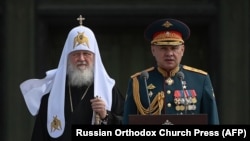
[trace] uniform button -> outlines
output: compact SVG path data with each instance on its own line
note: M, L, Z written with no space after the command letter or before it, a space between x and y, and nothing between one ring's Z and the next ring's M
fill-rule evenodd
M171 94L171 91L169 90L167 90L167 94Z
M168 103L167 106L170 107L171 107L171 103Z

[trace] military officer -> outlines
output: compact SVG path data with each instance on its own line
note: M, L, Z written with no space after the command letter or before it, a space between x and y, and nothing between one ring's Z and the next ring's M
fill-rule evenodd
M144 34L146 39L150 41L151 45L151 51L156 61L156 65L152 67L134 74L129 81L126 95L126 99L124 107L123 124L129 124L129 115L150 115L173 114L179 115L188 114L207 114L208 124L219 124L219 120L216 102L212 84L208 73L202 70L181 64L181 62L185 49L185 41L190 37L190 28L184 23L175 19L161 19L154 22L147 27Z

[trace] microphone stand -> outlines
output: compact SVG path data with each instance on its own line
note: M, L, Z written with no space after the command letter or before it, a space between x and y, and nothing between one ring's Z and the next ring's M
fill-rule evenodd
M144 79L144 80L146 92L148 100L149 108L149 115L151 115L151 102L148 91L147 86L147 81L145 76Z
M186 85L183 81L181 78L182 88L185 100L185 114L187 114L188 102L187 96L188 94L186 92Z

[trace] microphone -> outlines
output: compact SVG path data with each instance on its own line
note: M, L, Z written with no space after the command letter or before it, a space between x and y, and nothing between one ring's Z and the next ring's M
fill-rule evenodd
M145 86L146 90L147 98L148 98L149 110L149 115L151 115L151 102L148 91L147 86L147 80L149 77L149 76L148 72L144 71L141 73L141 78L144 79Z
M184 73L180 71L176 74L178 78L182 81L183 81L184 77Z
M186 88L186 83L182 80L184 80L184 73L180 71L176 74L177 76L180 80L182 85L182 89L184 94L185 101L184 105L185 103L185 114L187 114L188 103L186 91L185 92Z
M177 76L180 80L182 85L182 89L186 89L186 83L182 80L184 80L184 73L180 71L176 74Z

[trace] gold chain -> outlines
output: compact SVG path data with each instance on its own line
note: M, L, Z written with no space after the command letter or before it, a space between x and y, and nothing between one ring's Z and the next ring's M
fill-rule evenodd
M71 93L71 89L70 84L69 86L68 84L69 88L70 102L71 107L71 111L72 113L74 109L73 108L72 98ZM89 88L91 84L90 84L85 91L81 98L81 100L83 100L88 91Z

